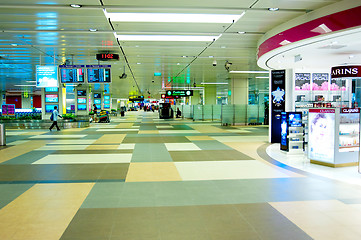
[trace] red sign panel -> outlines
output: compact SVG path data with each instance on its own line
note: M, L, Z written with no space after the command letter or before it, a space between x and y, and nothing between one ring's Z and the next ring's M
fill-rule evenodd
M331 70L331 78L338 78L353 77L351 78L357 77L361 77L361 66L339 66L335 67L332 67Z
M358 108L342 108L341 111L341 113L360 113L360 109Z
M335 113L335 109L309 109L309 112L320 113Z

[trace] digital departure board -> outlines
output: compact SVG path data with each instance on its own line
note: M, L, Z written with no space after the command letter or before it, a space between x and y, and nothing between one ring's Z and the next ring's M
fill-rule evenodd
M78 68L79 69L71 68L61 68L60 71L61 83L84 83L84 69Z
M108 68L88 68L87 71L87 75L88 83L109 83L111 82L111 78L110 69Z

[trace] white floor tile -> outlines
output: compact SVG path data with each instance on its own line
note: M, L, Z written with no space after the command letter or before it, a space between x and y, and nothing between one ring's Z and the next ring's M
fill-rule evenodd
M165 125L161 125L159 126L155 126L159 129L168 128L172 128L174 127L170 125L164 126Z
M43 135L33 136L29 138L40 139L53 139L70 138L82 138L88 135L75 135L71 134L73 135Z
M198 146L193 143L165 143L165 145L168 151L182 151L197 150L201 150Z
M136 144L120 144L118 148L119 149L134 149L135 145Z
M175 166L176 166L180 175L183 180L210 180L233 179L251 179L274 178L289 178L290 176L268 165L256 160L244 160L240 161L215 161L193 162L175 162Z
M12 143L8 143L5 145L12 146L22 144L27 142L30 140L17 140L19 141L10 142Z
M131 160L132 154L51 154L33 163L34 164L89 164L110 163L129 163Z
M40 147L40 148L34 150L56 150L54 151L61 150L85 150L89 145L60 145L62 144L57 145L51 144L53 145L48 145Z
M268 140L268 136L215 136L211 138L213 138L218 141L223 142L267 142Z
M6 136L13 136L25 134L30 132L24 131L18 130L20 131L6 131Z

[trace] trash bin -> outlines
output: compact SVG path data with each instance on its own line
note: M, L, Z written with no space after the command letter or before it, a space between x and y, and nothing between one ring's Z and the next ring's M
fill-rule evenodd
M123 111L121 111L121 117L124 117L125 116L125 112Z
M6 137L5 128L5 124L0 124L0 146L5 146L6 144Z

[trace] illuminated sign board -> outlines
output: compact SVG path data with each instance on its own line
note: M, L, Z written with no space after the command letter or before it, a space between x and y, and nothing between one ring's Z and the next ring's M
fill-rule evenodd
M331 78L335 78L354 77L361 77L361 66L351 66L347 65L343 66L331 67Z
M2 107L2 116L15 116L15 104L3 104Z
M36 86L39 87L58 87L58 77L57 66L47 66L37 65L36 68Z
M100 61L118 60L119 60L119 54L107 53L99 53L101 54L96 54L96 59Z
M172 97L184 97L193 96L193 90L168 90L165 95L169 97L171 96Z

